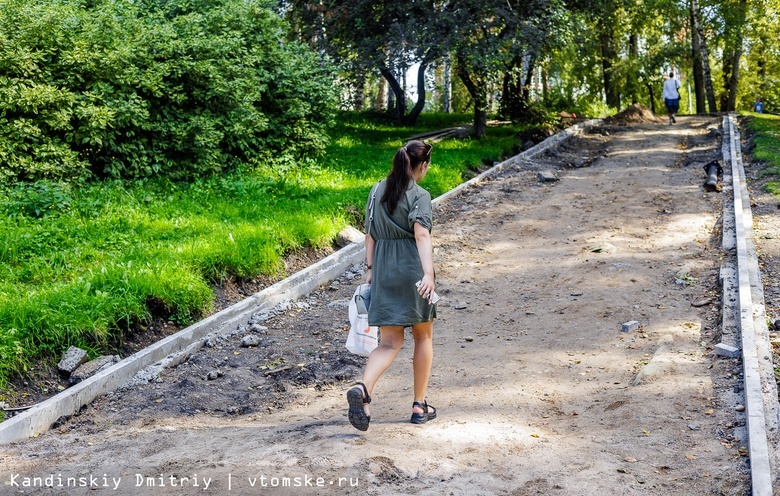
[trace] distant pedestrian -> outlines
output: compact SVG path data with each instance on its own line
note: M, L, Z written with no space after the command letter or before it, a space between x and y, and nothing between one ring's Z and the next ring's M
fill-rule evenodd
M761 97L757 97L753 107L754 112L759 113L763 113L764 108L764 104Z
M680 98L678 90L680 86L679 81L674 76L674 72L669 72L669 78L664 82L663 89L663 98L668 112L670 125L676 123L675 115L678 111L679 107L679 100Z
M357 429L363 431L368 429L370 420L369 405L374 387L381 375L390 367L403 345L405 328L411 326L414 343L413 366L413 399L411 423L421 424L436 418L436 408L427 404L426 394L433 358L433 321L436 316L434 271L433 264L431 231L432 227L432 206L430 194L417 184L427 175L431 157L432 145L412 139L395 153L391 172L370 191L366 210L367 228L366 241L367 282L371 284L371 295L368 313L369 326L380 326L380 344L369 355L361 382L347 392L349 422Z

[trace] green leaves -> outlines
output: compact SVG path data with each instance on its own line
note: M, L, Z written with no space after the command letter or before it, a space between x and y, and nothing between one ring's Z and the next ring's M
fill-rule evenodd
M70 209L72 201L69 185L43 180L33 183L19 183L9 189L6 195L0 196L0 207L11 215L24 215L30 217L40 218L47 214L64 212Z
M0 181L48 178L71 179L92 173L100 177L150 177L162 174L177 180L216 173L252 163L290 162L318 155L327 142L324 126L331 120L336 101L329 70L316 54L302 44L283 42L284 25L265 0L216 0L177 2L147 0L138 2L99 0L87 7L77 0L9 0L0 6L0 153Z

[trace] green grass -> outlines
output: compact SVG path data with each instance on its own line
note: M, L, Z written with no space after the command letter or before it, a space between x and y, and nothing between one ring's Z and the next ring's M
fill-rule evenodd
M408 135L470 121L467 115L423 115L417 128L400 128L378 123L364 116L344 113L330 135L332 141L324 158L315 164L282 170L262 169L185 183L115 181L73 185L43 182L0 189L0 357L0 388L15 374L23 373L37 360L54 360L68 345L79 345L95 353L107 351L121 339L123 331L156 315L187 324L211 311L213 298L212 284L226 277L250 278L260 274L282 275L284 255L300 247L328 247L339 230L348 224L359 225L369 187L387 174L394 153ZM434 145L432 165L423 185L435 197L460 184L467 169L498 160L514 147L517 127L489 128L486 140L449 140Z
M755 134L753 155L754 159L762 161L769 165L766 173L780 177L780 116L765 114L758 114L750 112L745 114L755 117L749 123L750 130ZM767 190L774 195L780 196L780 181L769 181L766 186Z

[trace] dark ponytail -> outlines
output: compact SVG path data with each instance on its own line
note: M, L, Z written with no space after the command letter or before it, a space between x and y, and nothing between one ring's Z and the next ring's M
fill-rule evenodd
M422 163L430 161L432 146L417 140L412 140L398 150L393 159L393 166L387 178L385 191L381 199L387 206L388 211L391 215L395 210L401 198L404 194L413 178L413 173Z

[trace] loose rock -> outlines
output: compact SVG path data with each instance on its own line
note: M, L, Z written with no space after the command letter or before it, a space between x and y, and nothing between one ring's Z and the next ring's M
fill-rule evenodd
M268 330L268 327L257 324L253 324L250 328L250 331L256 333L262 333Z
M559 178L553 173L549 171L540 171L537 176L539 181L542 182L554 182L559 181Z
M353 226L347 226L338 233L336 239L336 244L340 247L345 247L352 243L361 241L365 238L365 234L364 234Z
M633 320L622 324L621 331L624 332L630 332L639 329L640 323L639 321Z
M95 359L85 363L78 367L71 375L69 381L72 384L76 384L106 369L119 361L119 357L114 355L110 356L101 356Z
M244 347L255 347L259 345L261 341L260 337L253 334L242 337L241 346Z
M740 351L738 348L722 343L720 343L715 346L715 353L720 356L723 356L729 358L736 358L740 355Z
M588 250L594 253L613 253L618 250L614 245L604 242L593 246Z
M71 345L64 354L58 364L58 368L62 373L71 374L80 366L88 361L88 356L86 351Z

